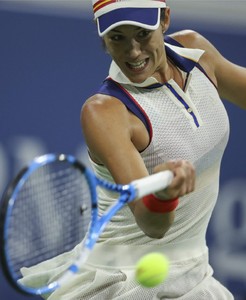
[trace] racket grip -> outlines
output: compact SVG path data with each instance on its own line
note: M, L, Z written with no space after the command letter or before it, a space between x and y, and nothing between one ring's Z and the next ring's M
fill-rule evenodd
M172 172L168 170L167 171L163 171L143 178L136 180L132 182L136 190L136 198L141 198L149 194L157 192L166 188L170 185L174 177L173 172Z

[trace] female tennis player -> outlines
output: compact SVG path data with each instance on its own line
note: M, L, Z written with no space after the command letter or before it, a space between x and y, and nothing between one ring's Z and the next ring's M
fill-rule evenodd
M169 169L173 171L175 176L169 188L156 194L149 195L123 208L110 222L102 234L87 264L74 279L45 298L52 300L61 300L132 299L136 300L165 299L194 300L233 300L233 295L213 277L213 270L209 263L209 255L206 243L206 230L218 195L221 160L228 140L229 130L228 117L221 99L226 99L242 108L246 109L246 69L230 62L221 55L210 42L196 32L186 30L166 36L170 21L170 9L166 5L165 0L129 0L121 1L93 0L93 9L99 35L103 42L105 48L112 58L109 74L96 93L84 103L81 113L81 125L87 143L92 166L98 176L114 182L123 184L159 171ZM135 261L144 254L153 251L163 252L170 258L170 270L168 278L160 285L147 289L137 284L134 277ZM39 268L33 276L41 276L51 281L63 271L67 257L61 257L43 268ZM103 213L111 203L115 201L115 194L99 192L100 209Z

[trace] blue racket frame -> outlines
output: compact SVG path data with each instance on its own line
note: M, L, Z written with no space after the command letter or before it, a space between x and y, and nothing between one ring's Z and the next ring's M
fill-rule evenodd
M47 154L36 158L29 166L22 170L7 190L6 196L1 208L0 223L1 261L6 275L12 285L20 291L27 294L40 295L53 292L80 270L81 266L86 262L95 243L107 224L117 212L127 203L156 191L166 188L171 182L173 178L173 173L169 171L160 172L135 181L126 185L122 185L108 182L97 177L90 169L86 167L73 156L64 154ZM79 256L70 266L65 273L54 282L39 288L34 288L26 286L19 282L20 279L11 264L11 260L8 254L8 229L15 202L18 194L29 177L40 167L53 163L54 162L68 162L72 166L83 174L87 182L86 193L86 199L91 206L90 224L86 231L86 236L79 241L78 244L83 241L81 250ZM100 217L98 215L98 206L97 187L99 186L110 191L118 192L119 196L113 205ZM76 191L80 189L80 182L78 178L77 183L78 183ZM83 191L76 199L82 200ZM80 218L75 221L79 224ZM76 246L78 240L76 238ZM71 182L74 182L73 177ZM59 205L60 208L64 207ZM81 184L82 186L82 177Z
M31 294L35 295L39 295L51 292L57 288L57 286L52 284L47 287L42 287L38 289L31 288L23 285L18 282L19 279L13 269L7 248L8 248L8 235L9 225L12 213L17 196L19 192L25 183L28 178L38 169L43 166L57 161L62 162L68 162L83 173L86 174L86 178L90 187L90 189L93 205L93 214L97 214L97 196L93 187L94 181L92 174L87 168L72 155L50 153L38 157L33 160L29 165L22 169L15 179L10 184L4 194L4 198L8 198L11 194L11 198L5 203L3 203L5 214L4 216L0 215L1 241L2 244L1 249L1 258L2 265L5 272L6 277L13 287L19 291L29 295Z
M101 233L107 224L114 215L119 210L127 203L135 199L136 195L135 188L131 185L121 185L108 182L96 177L93 172L82 164L72 155L50 153L37 157L26 167L20 172L11 185L13 188L7 192L11 197L9 200L7 205L3 224L1 224L3 235L3 245L5 260L2 257L2 263L8 278L11 284L20 291L26 294L40 295L50 293L57 289L61 284L58 282L54 282L46 286L38 288L32 288L19 283L18 278L11 264L11 260L8 253L8 229L12 213L17 196L28 178L38 169L43 166L57 161L61 162L66 161L83 172L87 181L89 187L91 198L91 224L88 230L88 236L85 241L85 247L89 251L92 249ZM98 216L97 185L109 190L120 193L120 197L116 203L100 218ZM79 263L74 263L67 269L72 274L77 273L79 269Z

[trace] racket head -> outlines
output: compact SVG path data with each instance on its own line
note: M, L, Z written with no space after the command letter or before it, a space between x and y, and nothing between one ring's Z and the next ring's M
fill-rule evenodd
M0 249L2 269L9 283L16 289L21 292L31 294L40 294L40 286L34 287L24 285L19 281L22 277L21 268L33 266L66 252L72 250L75 246L81 242L87 233L92 216L97 217L97 206L96 179L92 172L74 157L70 155L58 154L47 154L36 158L26 167L22 169L8 186L2 198L0 210Z

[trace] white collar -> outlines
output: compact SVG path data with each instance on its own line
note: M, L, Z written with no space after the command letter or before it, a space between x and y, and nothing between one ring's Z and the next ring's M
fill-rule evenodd
M159 83L156 79L157 78L151 77L147 78L144 82L140 83L134 83L129 80L123 73L118 66L114 61L112 61L110 66L109 73L109 77L110 77L115 81L121 84L129 84L138 87L146 87L154 84ZM199 61L200 57L202 56L205 51L200 49L193 49L183 48L171 45L167 43L163 44L172 50L177 54L183 57L183 58L191 60L195 62L195 63Z

